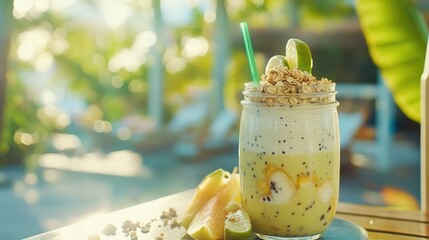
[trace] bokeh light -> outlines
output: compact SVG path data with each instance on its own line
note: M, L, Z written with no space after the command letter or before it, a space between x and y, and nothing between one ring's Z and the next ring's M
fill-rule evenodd
M122 127L120 128L119 128L117 132L117 136L120 140L124 141L128 140L132 137L132 133L130 129L126 127Z
M80 147L81 147L81 142L78 136L71 134L55 133L57 134L53 134L52 138L52 142L54 147L57 151L61 151L77 149Z
M116 76L112 77L111 81L111 85L116 88L121 88L123 86L124 82L123 78L119 76Z
M142 81L144 80L139 79L135 79L131 81L128 86L129 87L129 91L133 93L145 93L147 90L147 86L145 82Z
M32 134L19 130L17 131L16 131L14 135L14 139L15 143L24 145L28 146L33 144L36 143L36 139Z
M25 17L28 12L32 9L34 1L32 0L14 0L14 7L13 11L14 17L19 19Z
M29 173L25 175L24 180L26 184L31 185L36 185L38 182L38 176L34 173Z
M112 131L112 124L110 122L101 120L96 120L94 123L93 129L98 133L108 133Z
M191 59L199 56L203 56L208 53L209 48L209 44L206 38L202 36L197 36L199 37L187 37L182 40L183 48L183 53L184 57Z
M205 12L204 15L204 19L207 23L211 23L215 22L216 18L216 14L215 11L211 10L209 10Z
M36 28L22 33L17 37L18 43L17 53L18 57L21 61L28 62L35 60L37 57L47 49L51 36L50 32L45 29L41 28Z

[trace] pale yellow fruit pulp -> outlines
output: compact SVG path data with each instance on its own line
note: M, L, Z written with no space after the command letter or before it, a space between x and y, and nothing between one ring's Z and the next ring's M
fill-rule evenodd
M255 152L241 152L242 159L251 164L242 164L242 190L242 206L249 214L252 221L253 231L267 235L290 236L304 236L317 234L326 230L334 217L338 199L338 180L339 174L337 169L338 161L338 156L332 152L327 152L310 155L282 156L284 155L268 155L261 161ZM261 169L266 167L265 162L272 164L279 168L284 170L294 184L296 189L294 194L287 202L274 204L260 200L265 194L258 185L261 181L266 181L266 177ZM306 178L308 171L311 177ZM332 186L331 190L326 186Z

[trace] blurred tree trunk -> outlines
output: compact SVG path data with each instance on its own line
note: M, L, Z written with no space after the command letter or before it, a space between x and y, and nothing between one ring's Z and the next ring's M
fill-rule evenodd
M160 131L164 123L164 68L162 60L162 54L165 49L165 38L163 18L162 17L160 0L154 0L152 2L155 16L154 29L157 35L157 43L151 50L154 57L154 61L153 65L149 68L149 86L150 90L148 93L148 113L151 118L155 121L156 125L156 131Z
M9 51L12 18L13 4L13 0L4 0L0 2L0 140L1 142L3 131L5 101L6 85L7 59Z
M230 40L229 25L228 16L226 8L225 0L217 0L216 11L215 33L214 36L214 63L212 75L214 88L213 91L213 108L210 112L212 118L216 117L225 108L224 103L224 92L226 69L229 60L230 54L231 45Z

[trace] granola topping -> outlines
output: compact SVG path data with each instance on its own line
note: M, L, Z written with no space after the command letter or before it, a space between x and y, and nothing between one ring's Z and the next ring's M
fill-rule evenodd
M262 75L258 86L250 82L245 84L245 100L249 102L261 103L265 103L268 105L293 105L309 103L326 103L335 102L335 83L326 78L318 79L307 72L298 69L290 70L288 68L276 67L271 69L265 74Z

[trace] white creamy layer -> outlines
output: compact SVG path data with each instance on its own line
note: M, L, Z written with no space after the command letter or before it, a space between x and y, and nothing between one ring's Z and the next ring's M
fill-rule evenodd
M339 137L338 120L336 106L330 107L317 108L307 105L298 105L291 107L288 106L284 107L266 107L262 108L246 107L243 109L240 126L240 148L249 151L265 154L285 154L290 155L305 154L337 150L339 147Z

